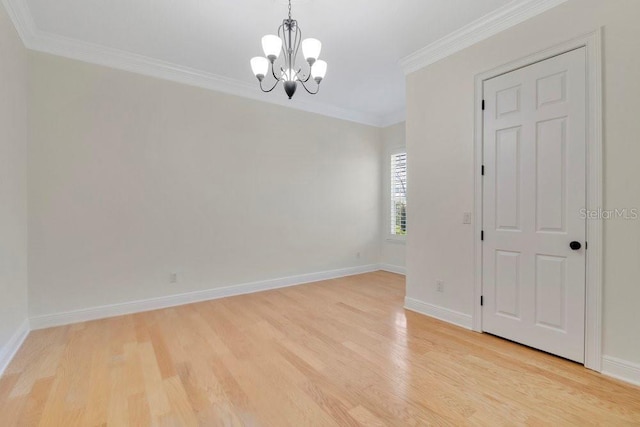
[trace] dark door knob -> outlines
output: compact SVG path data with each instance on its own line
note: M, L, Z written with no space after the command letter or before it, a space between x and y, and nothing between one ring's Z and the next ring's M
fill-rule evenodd
M581 249L581 243L577 241L572 241L570 244L570 248L575 251Z

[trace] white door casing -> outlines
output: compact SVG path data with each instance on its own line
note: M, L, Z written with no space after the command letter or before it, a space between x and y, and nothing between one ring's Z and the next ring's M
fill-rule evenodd
M482 330L579 362L584 362L585 307L586 225L579 212L586 207L586 48L580 48L484 81L483 87L485 104L483 134L483 159L485 170L483 181L483 214L482 279L483 287ZM579 250L571 250L570 241L578 241L583 247Z

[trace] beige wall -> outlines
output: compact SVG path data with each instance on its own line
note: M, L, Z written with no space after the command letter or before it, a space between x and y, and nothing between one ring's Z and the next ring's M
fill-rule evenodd
M473 236L471 227L461 224L462 212L473 210L473 159L474 75L604 26L604 208L640 208L640 139L640 22L640 0L571 0L558 7L408 76L407 87L407 142L410 161L409 214L410 234L407 241L408 296L426 302L468 314L472 312L473 272ZM604 225L604 354L640 364L640 221L609 220ZM445 292L440 294L435 291L435 280L445 280Z
M0 238L0 359L6 345L27 317L27 224L26 219L27 197L26 166L27 134L26 122L27 118L26 96L27 92L27 84L26 51L4 9L0 5Z
M29 54L31 83L30 87L29 196L30 315L41 315L320 271L377 263L379 258L380 201L380 129L48 55L33 52ZM169 284L170 272L179 272L179 284Z
M404 240L395 240L390 238L389 233L390 197L390 161L389 157L393 149L406 147L406 142L405 121L397 124L381 129L382 153L382 164L381 168L382 172L382 210L381 249L381 255L380 262L388 266L400 267L399 271L405 268L405 259L406 245Z

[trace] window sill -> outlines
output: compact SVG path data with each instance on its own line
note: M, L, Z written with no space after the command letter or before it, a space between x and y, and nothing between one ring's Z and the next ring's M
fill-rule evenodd
M406 237L393 237L389 236L384 240L388 243L405 245L406 243Z

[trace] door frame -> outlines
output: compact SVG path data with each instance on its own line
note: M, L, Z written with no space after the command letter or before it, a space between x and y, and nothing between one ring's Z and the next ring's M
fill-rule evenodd
M518 69L582 47L586 48L586 97L587 101L586 112L587 139L586 180L587 189L586 202L586 209L593 211L602 208L603 194L602 79L602 31L600 28L593 32L579 36L566 42L516 60L479 74L475 78L474 174L474 273L474 299L472 321L473 331L482 332L482 310L481 306L482 284L482 253L483 249L481 239L483 204L482 171L483 157L483 116L482 105L484 81ZM585 318L585 367L600 372L602 368L602 329L603 219L588 219L586 225L586 239L588 243L586 254L586 295Z

